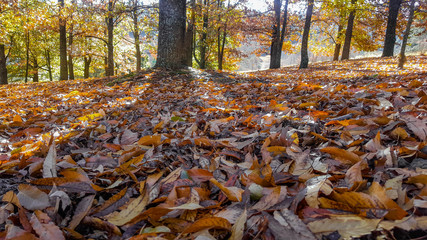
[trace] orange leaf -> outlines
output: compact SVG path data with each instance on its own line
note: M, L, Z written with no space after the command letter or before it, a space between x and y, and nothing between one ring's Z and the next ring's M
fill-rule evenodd
M206 229L217 228L222 229L231 230L231 225L229 221L227 219L219 217L206 217L208 218L203 218L198 220L191 225L186 228L182 233L184 234L197 232Z
M23 121L20 115L14 115L13 120L13 122L18 123L22 123Z
M362 160L358 155L350 151L334 147L327 147L320 150L322 152L329 153L333 158L342 162L346 164L354 164Z
M138 142L139 145L145 145L147 146L152 145L157 146L161 144L161 135L157 135L149 136L149 135L141 138Z
M425 174L420 174L420 175L408 178L407 183L419 183L427 185L427 175Z
M387 196L386 191L378 182L372 182L372 184L368 191L370 195L375 197L385 206L383 207L389 211L385 217L385 218L391 220L399 220L403 218L407 215L407 212L402 209L399 205Z
M208 147L212 146L212 144L210 140L208 138L202 137L203 138L198 138L194 139L195 144L198 146L208 146Z

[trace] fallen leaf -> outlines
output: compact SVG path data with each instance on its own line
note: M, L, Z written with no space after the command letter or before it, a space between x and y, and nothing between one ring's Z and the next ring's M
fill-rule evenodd
M218 217L206 217L208 218L204 218L200 219L193 223L185 229L184 228L183 234L191 233L200 231L204 229L210 229L215 228L222 229L231 230L231 224L226 219Z

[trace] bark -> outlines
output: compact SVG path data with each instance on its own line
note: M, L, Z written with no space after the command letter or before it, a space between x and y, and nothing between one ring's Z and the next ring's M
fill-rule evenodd
M47 63L47 66L49 78L50 81L53 81L52 72L51 62L50 51L46 49L45 51L45 55Z
M67 56L67 52L66 25L66 21L62 16L62 14L60 14L59 23L59 35L60 33L59 40L60 61L60 80L67 80L68 78ZM58 0L59 6L60 6L60 10L61 12L64 7L64 0Z
M191 0L191 18L186 30L185 34L185 38L184 42L185 46L184 45L185 50L185 54L184 58L185 63L184 64L185 66L192 67L193 63L193 59L192 55L194 50L193 46L194 44L194 34L195 14L195 0Z
M410 13L403 38L400 54L399 60L398 67L402 69L406 60L405 53L406 47L410 32L411 27L413 20L415 8L415 0L411 0L410 9Z
M113 76L114 74L114 52L113 37L114 25L113 12L112 14L113 8L113 0L109 0L108 5L107 29L107 33L108 37L107 46L108 51L107 56L107 63L106 76Z
M206 44L208 30L209 18L208 10L205 11L203 15L203 21L201 41L200 54L200 67L201 69L205 69L206 67L206 58L207 42ZM204 4L206 8L207 8L209 4L209 0L204 0Z
M227 25L226 23L222 35L219 32L218 35L218 69L221 70L223 69L224 50L225 48L227 32Z
M90 64L92 60L91 56L85 56L84 59L84 77L85 79L89 78L90 68Z
M341 48L341 38L342 34L343 26L341 23L338 27L337 39L335 43L335 45L333 61L338 61L339 59L340 52Z
M186 0L160 0L159 5L159 24L158 45L158 49L156 67L176 69L183 67L185 58L184 51L185 30L186 24Z
M36 57L34 57L33 62L33 82L39 82L39 76L38 71L39 67L38 62Z
M299 68L301 69L309 67L308 66L309 61L308 52L308 43L310 28L311 24L311 20L314 4L314 0L308 0L308 7L307 7L305 23L304 28L302 41L301 52L301 60Z
M0 85L3 85L8 84L7 73L6 57L5 52L5 46L4 44L0 44Z
M73 45L72 47L73 41L73 32L72 27L70 27L70 31L68 37L69 35L68 42L69 47L68 60L68 64L69 78L70 80L74 80L75 76L74 78L73 58L72 54L73 50Z
M274 0L275 23L273 27L273 33L270 51L270 69L273 69L280 68L280 65L282 49L286 26L287 18L287 12L288 0L286 0L284 14L284 18L282 27L282 31L281 28L281 23L280 19L281 17L281 13L282 1L280 0Z
M345 39L343 49L341 60L349 59L350 52L351 48L351 43L353 28L354 24L355 12L355 5L357 2L357 0L352 0L351 2L351 6L352 10L351 11L348 19L346 31L345 35Z
M132 13L133 21L133 32L135 44L135 48L136 52L135 51L136 63L136 71L139 72L141 71L141 67L142 63L141 58L140 39L140 35L138 19L138 13L137 9L138 5L137 6L138 1L136 0L134 2L134 4Z
M275 19L273 27L273 32L271 45L270 50L270 69L279 68L280 68L280 60L281 55L280 42L280 25L281 7L282 3L281 0L274 0L274 7Z
M394 47L396 40L396 35L395 31L396 31L397 18L402 1L403 0L390 0L389 5L389 12L387 25L382 56L383 57L388 57L393 56L394 52Z

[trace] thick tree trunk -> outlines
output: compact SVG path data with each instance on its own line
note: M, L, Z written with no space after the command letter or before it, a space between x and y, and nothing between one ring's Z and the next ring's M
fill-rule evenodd
M281 23L281 12L282 0L274 0L274 5L275 19L273 28L273 32L271 45L270 50L270 69L273 69L280 68L281 52L281 43L280 45L281 35L280 27Z
M67 80L68 78L67 57L67 53L66 24L66 20L62 17L62 13L60 13L59 22L59 30L60 36L59 36L60 66L60 80ZM61 12L64 7L64 0L58 0L59 6L60 6L60 10Z
M339 59L340 52L341 48L341 38L342 34L343 26L341 23L338 27L337 40L336 38L334 53L333 61L338 61Z
M158 49L156 67L176 69L183 67L185 58L184 51L185 30L186 24L186 0L160 0L159 5L159 24Z
M394 47L396 39L396 32L395 34L396 29L397 19L402 0L390 0L389 5L389 12L387 25L382 56L383 57L388 57L393 56L394 52Z
M114 34L113 36L114 26L113 12L112 14L113 8L113 0L109 0L108 7L107 29L107 33L108 37L107 46L108 51L107 56L107 67L106 76L113 76L114 74L114 45L113 40Z
M33 82L39 82L39 76L38 71L39 67L38 62L36 57L34 57L33 62Z
M185 34L185 38L184 42L185 46L184 45L185 50L184 55L185 53L184 60L184 65L190 67L192 67L193 61L193 54L192 56L194 49L193 50L194 40L194 34L195 14L195 0L191 0L191 18L188 26L187 27Z
M403 38L400 54L399 60L398 67L402 69L406 60L405 53L406 47L410 32L411 27L413 20L415 8L415 0L411 0L410 11L410 13Z
M8 84L7 73L6 57L5 52L5 46L4 44L0 44L0 85L3 85Z
M84 56L84 77L85 79L89 78L90 68L90 64L92 60L91 56L88 57Z
M134 3L132 15L133 19L133 32L135 44L135 48L136 52L135 51L136 63L136 71L139 72L141 71L141 67L142 63L141 58L140 39L139 25L138 20L137 1L134 2Z
M344 44L342 54L341 60L349 59L350 52L351 48L351 43L353 28L354 24L355 12L355 5L357 1L358 0L352 0L351 3L351 8L350 14L348 19L346 31Z
M273 31L274 31L272 39L271 48L271 53L270 51L271 56L270 61L270 69L280 68L281 64L281 57L284 38L286 32L287 22L287 18L288 0L285 1L284 16L283 22L281 30L280 29L280 19L281 1L275 0L274 5L276 21Z
M46 49L45 51L45 55L47 63L48 73L50 82L51 81L53 81L52 72L51 62L50 51Z
M307 7L305 23L304 28L302 41L301 52L301 60L299 68L301 69L309 67L308 66L309 61L308 52L308 43L310 28L311 24L311 20L314 4L314 0L308 0L308 7Z
M68 37L69 42L68 43L69 47L68 60L68 64L69 78L70 80L74 80L75 76L74 78L73 58L73 39L73 33L72 26L69 33L69 39Z
M29 33L27 29L25 37L26 36L25 44L26 48L26 59L25 76L25 83L29 82L28 81L29 67L29 40L30 42L29 37Z

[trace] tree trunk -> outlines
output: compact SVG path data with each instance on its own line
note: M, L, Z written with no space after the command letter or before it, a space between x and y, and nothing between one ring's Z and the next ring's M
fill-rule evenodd
M341 39L343 27L343 26L340 22L340 25L338 27L337 40L336 38L335 47L333 61L338 61L339 59L340 52L341 48Z
M133 5L132 13L133 25L133 32L135 44L135 48L136 66L136 72L140 72L142 63L141 58L140 39L140 35L138 19L138 0L134 0Z
M46 59L47 63L48 72L49 76L49 80L52 81L53 81L52 73L51 62L50 51L46 49L45 52Z
M287 25L287 16L288 0L286 0L285 4L283 24L282 23L282 27L280 30L280 23L281 7L282 3L281 0L274 0L275 21L275 25L273 27L273 33L271 46L270 53L271 57L270 58L270 69L273 69L280 68L281 64L281 57L284 38Z
M62 17L62 13L61 14L60 12L59 21L59 30L60 36L59 36L60 66L60 80L67 80L68 78L67 60L67 56L66 27L66 20ZM59 8L61 12L62 12L62 11L64 7L64 0L58 0L58 1L60 8Z
M108 57L104 57L104 66L105 76L109 76L107 75L108 69Z
M192 62L193 56L192 56L194 49L193 50L194 40L194 34L195 14L195 0L191 0L191 18L188 26L187 27L185 34L185 42L184 40L185 48L185 54L184 58L185 66L192 67L193 61Z
M308 52L308 43L310 28L311 24L311 20L314 4L314 0L308 0L308 7L307 7L305 23L304 28L302 41L301 52L301 60L299 68L301 69L309 67L308 66L309 61Z
M109 0L108 5L107 29L107 33L108 37L107 46L108 51L107 56L107 67L106 76L113 76L114 74L114 50L113 37L114 25L113 12L112 14L113 8L113 0Z
M91 56L87 57L88 56L84 56L84 77L85 79L89 78L90 64L92 60Z
M186 0L160 0L159 5L159 24L158 45L158 49L156 67L176 69L181 68L184 64L184 42L185 38L186 16Z
M38 69L39 67L38 62L36 57L34 57L33 62L34 60L33 69L33 82L39 82L39 78Z
M383 50L382 57L388 57L393 56L394 52L394 47L396 39L395 33L396 29L397 19L402 0L390 0L389 5L389 12L387 24L386 33L384 42L384 46Z
M26 34L25 44L26 48L26 60L25 77L25 83L29 82L28 81L29 67L29 33L27 29Z
M71 25L69 35L68 41L69 39L68 45L69 45L68 62L69 78L70 80L74 80L74 76L73 59L73 40L73 29Z
M218 34L218 68L219 70L223 70L223 69L224 51L226 42L227 30L227 24L225 24L224 29L222 35L220 34Z
M201 69L205 69L206 67L206 58L207 42L206 44L208 29L209 18L208 9L206 9L206 10L203 15L203 24L201 41L200 54L200 67ZM209 0L204 0L204 6L207 8L208 8L209 4Z
M357 1L358 0L351 0L351 11L348 20L346 31L345 38L342 55L341 60L349 59L349 56L351 48L351 43L353 28L354 24L355 12L355 5Z
M273 69L280 68L281 52L280 43L281 37L280 25L281 15L281 9L282 1L280 0L274 0L274 5L275 19L273 28L273 32L271 45L270 52L270 69Z
M7 73L6 57L5 52L5 48L4 44L0 44L0 85L3 85L8 84Z
M410 32L411 27L413 20L415 8L415 0L411 0L410 11L410 13L403 38L400 54L398 66L401 69L403 69L403 66L406 60L405 53L406 47Z

